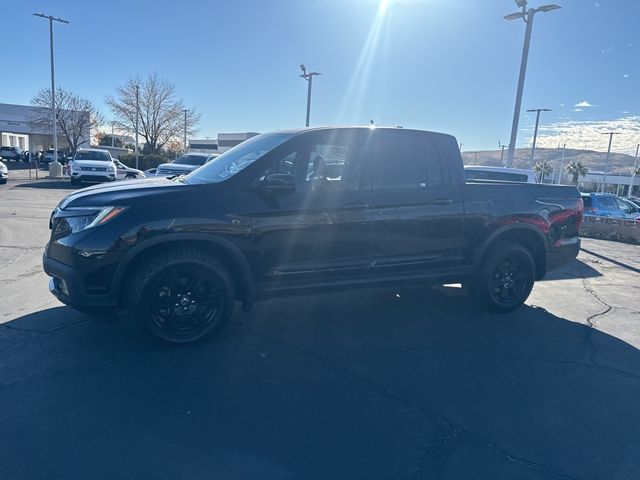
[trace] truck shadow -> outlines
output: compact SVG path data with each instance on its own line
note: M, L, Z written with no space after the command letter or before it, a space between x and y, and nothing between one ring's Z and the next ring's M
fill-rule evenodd
M579 278L587 278L601 277L602 275L600 272L581 260L575 258L572 262L565 266L547 273L541 281L560 280L565 280Z
M553 478L557 475L600 478L631 478L640 474L640 405L640 351L610 335L558 317L541 308L524 307L510 315L491 315L476 310L457 289L445 287L428 291L421 289L386 290L276 299L257 304L252 314L237 312L229 326L211 340L173 348L140 339L133 328L123 319L94 321L63 306L9 321L0 331L0 476L11 479L57 477L80 478L186 477L247 478L435 478L456 472L457 478Z

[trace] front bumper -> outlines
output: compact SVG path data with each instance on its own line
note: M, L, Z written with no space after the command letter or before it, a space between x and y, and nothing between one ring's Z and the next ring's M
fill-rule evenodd
M84 283L78 271L54 259L47 256L45 251L43 258L43 265L45 273L50 276L49 285L49 291L63 303L72 307L82 308L99 307L112 307L117 306L118 302L116 297L110 293L102 294L91 294L87 293Z

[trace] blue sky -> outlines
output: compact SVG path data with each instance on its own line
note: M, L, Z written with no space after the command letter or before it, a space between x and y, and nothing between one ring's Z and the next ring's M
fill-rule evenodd
M379 14L379 0L332 0L124 1L94 2L63 0L6 0L2 39L5 74L0 77L0 102L26 104L39 89L49 85L48 23L30 14L41 11L66 18L72 24L56 26L56 83L91 99L109 120L111 114L102 101L130 76L155 72L174 83L179 97L203 113L198 137L233 131L264 131L304 125L306 84L299 76L299 63L324 74L315 80L311 124L367 124L371 118L380 125L401 125L449 132L458 136L465 150L497 148L498 141L508 143L524 29L523 21L505 21L501 17L516 10L513 0L392 0L383 18ZM628 132L615 138L614 151L630 152L640 140L639 67L637 60L640 47L640 2L632 0L557 0L563 9L536 17L522 109L542 107L554 109L542 116L541 146L553 146L562 141L572 147L606 149L606 138L598 133L611 128ZM531 137L533 117L523 113L518 146L528 146ZM531 0L531 7L547 2ZM593 106L575 107L583 101Z

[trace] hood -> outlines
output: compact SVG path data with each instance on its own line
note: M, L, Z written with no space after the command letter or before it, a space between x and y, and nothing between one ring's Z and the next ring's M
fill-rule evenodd
M117 205L125 203L129 199L144 196L150 196L162 194L175 189L189 187L189 185L183 183L172 181L162 177L151 178L96 185L79 190L68 195L60 202L59 208L63 209L69 206L88 206Z
M111 168L115 168L115 164L112 162L103 161L95 160L74 160L73 163L80 167L90 167L107 168L107 169Z

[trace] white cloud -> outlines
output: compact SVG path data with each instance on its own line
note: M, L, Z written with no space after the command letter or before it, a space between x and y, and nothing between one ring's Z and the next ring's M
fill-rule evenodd
M624 73L623 78L629 78L630 76L630 74L625 74Z
M537 144L543 148L554 148L560 143L567 142L567 147L602 151L606 151L608 139L603 133L612 131L621 133L613 139L612 151L634 155L636 146L640 141L640 116L631 116L627 115L616 119L593 121L562 121L540 126ZM531 143L530 137L527 144Z
M576 108L571 110L574 112L581 112L584 110L581 108Z
M601 49L601 53L604 54L610 53L614 51L615 50L615 46L613 46L603 49Z
M580 102L579 102L574 105L574 107L579 108L590 107L594 107L595 105L590 104L588 101L584 100Z
M565 105L566 104L562 103L558 106L563 107L565 107Z

